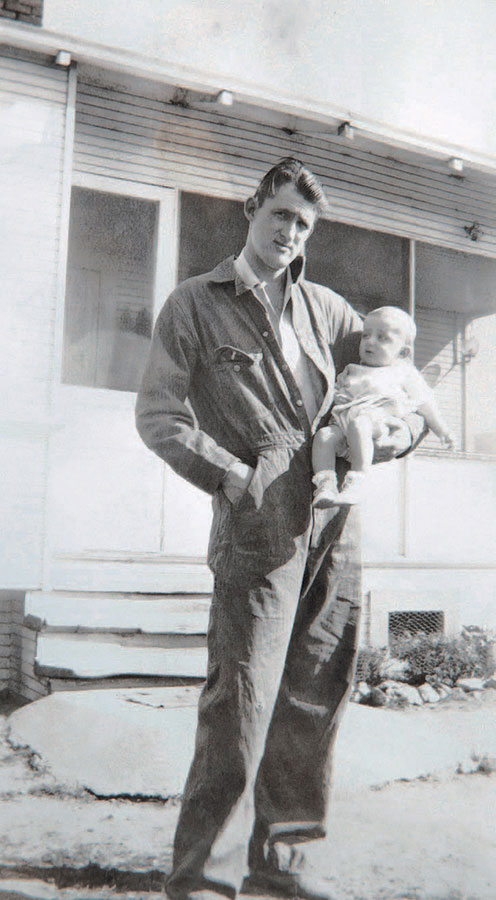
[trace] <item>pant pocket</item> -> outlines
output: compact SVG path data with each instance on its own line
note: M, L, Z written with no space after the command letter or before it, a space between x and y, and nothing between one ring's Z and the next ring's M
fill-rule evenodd
M207 553L207 563L211 570L215 572L222 556L229 545L229 525L231 505L222 488L219 488L212 497L212 504L213 516Z

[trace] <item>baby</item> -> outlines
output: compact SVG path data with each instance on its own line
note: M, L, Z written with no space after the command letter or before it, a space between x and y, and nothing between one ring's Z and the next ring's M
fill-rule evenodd
M440 414L433 393L412 363L413 348L416 332L414 321L405 311L395 307L386 306L374 310L365 317L359 352L361 364L349 364L336 380L335 396L329 426L320 429L315 436L312 449L315 488L313 504L315 508L326 508L335 505L352 505L359 502L363 479L372 464L375 440L387 431L386 422L391 416L403 418L410 412L416 412L423 416L428 427L451 449L454 444L454 440ZM345 457L352 465L346 476L339 493L335 469L336 456Z

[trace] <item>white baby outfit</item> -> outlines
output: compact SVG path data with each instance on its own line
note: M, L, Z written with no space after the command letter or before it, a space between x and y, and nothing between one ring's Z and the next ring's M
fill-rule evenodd
M349 459L348 449L345 437L349 422L363 413L367 414L377 428L381 429L386 419L392 416L403 418L410 413L418 411L422 404L434 402L434 396L421 374L410 361L401 362L392 365L379 367L356 364L349 364L337 378L330 423L338 426L343 433L343 438L336 451L339 456Z

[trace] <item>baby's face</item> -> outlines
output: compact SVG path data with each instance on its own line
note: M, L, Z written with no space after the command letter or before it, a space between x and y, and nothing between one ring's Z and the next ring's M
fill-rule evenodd
M360 360L364 365L373 366L388 366L393 365L405 358L405 337L397 323L390 320L385 316L377 315L370 315L366 317L359 350Z

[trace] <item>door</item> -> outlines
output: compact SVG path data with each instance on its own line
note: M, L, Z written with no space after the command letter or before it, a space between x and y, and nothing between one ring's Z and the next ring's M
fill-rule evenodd
M210 521L210 499L181 480L144 446L135 429L134 416L136 393L146 361L154 319L176 281L177 212L175 191L85 175L72 189L68 249L60 384L57 388L56 411L51 451L49 509L49 567L46 587L62 590L91 590L157 592L175 590L202 591L210 588L210 578L204 561Z

